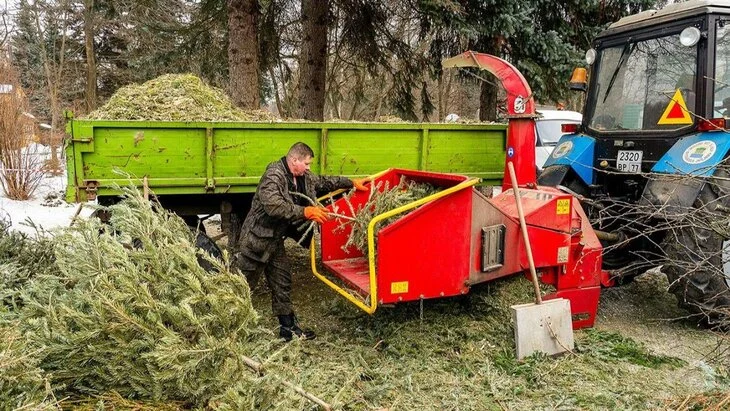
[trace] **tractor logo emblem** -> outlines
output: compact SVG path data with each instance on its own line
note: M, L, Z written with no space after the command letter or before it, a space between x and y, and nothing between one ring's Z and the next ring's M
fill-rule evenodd
M573 143L571 141L567 141L562 143L557 147L556 148L552 154L552 157L556 159L563 157L571 151L573 147Z
M713 142L708 140L704 140L693 144L684 151L682 158L685 163L690 164L698 164L702 163L706 161L714 155L716 151L716 144Z
M525 105L526 105L525 99L520 95L515 98L513 106L515 114L520 114L524 113L526 109Z

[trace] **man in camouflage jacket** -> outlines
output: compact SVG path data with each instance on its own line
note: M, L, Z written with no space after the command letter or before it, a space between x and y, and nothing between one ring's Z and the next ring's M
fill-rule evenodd
M300 141L292 146L286 156L268 165L259 183L249 212L242 226L239 249L234 260L253 288L262 271L265 276L272 293L272 306L273 314L278 317L280 324L280 336L289 342L294 335L309 339L316 337L313 331L300 329L293 311L291 299L291 287L292 281L289 261L284 246L284 239L300 224L307 220L322 223L328 219L327 213L323 208L312 205L303 195L314 200L317 196L338 189L354 188L365 191L364 180L351 180L345 177L329 176L319 176L310 172L310 166L314 156L312 149Z

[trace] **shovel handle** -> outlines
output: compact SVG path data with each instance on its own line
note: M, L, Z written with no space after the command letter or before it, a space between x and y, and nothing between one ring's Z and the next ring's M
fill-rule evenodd
M515 198L519 221L523 238L525 245L527 258L536 297L536 304L542 304L542 299L533 258L532 252L521 202L521 198L517 181L515 170L512 162L508 162L507 164L510 176L513 191Z

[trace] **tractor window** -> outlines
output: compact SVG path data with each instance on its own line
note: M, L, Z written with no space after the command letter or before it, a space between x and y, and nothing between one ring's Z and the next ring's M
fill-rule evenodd
M669 36L627 43L598 51L601 56L593 77L598 81L594 91L595 106L587 124L592 128L601 131L644 130L667 130L678 129L693 124L696 95L695 90L696 85L697 47L685 47L680 44L678 33ZM680 108L682 101L686 110Z
M730 23L723 21L718 21L716 28L716 42L714 92L714 112L713 117L718 118L723 117L730 118Z

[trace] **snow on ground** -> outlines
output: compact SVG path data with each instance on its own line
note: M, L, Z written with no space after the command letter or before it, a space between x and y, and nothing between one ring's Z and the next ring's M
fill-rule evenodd
M19 201L8 199L0 188L0 219L10 220L12 224L11 229L21 231L31 235L35 233L35 229L27 224L27 219L46 230L50 230L56 227L69 225L79 205L64 202L64 193L66 186L66 175L65 170L58 176L46 175L40 183L31 200ZM86 217L90 215L93 210L89 207L84 207L79 215ZM37 147L33 147L34 153L49 154L43 151L39 152Z

